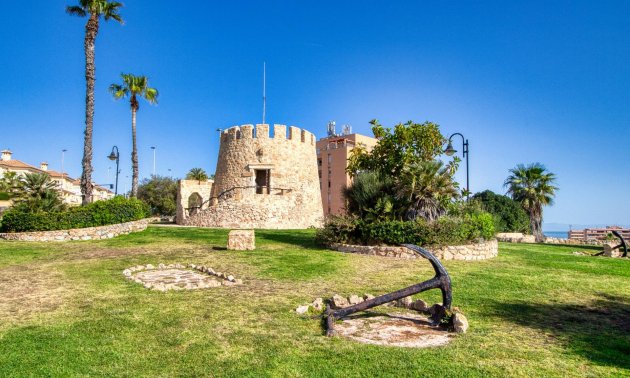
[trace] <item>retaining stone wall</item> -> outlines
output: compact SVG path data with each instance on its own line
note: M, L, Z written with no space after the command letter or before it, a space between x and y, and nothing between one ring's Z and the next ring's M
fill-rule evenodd
M151 219L142 219L142 220L103 226L64 230L30 232L8 233L0 233L0 239L15 241L27 241L40 242L61 241L84 240L92 240L107 239L122 235L145 230Z
M465 245L430 248L428 250L441 260L481 260L491 258L498 256L498 243L496 239L484 242ZM355 245L335 244L330 247L336 250L342 252L376 256L391 257L405 259L413 259L422 257L405 247L399 246L363 246Z

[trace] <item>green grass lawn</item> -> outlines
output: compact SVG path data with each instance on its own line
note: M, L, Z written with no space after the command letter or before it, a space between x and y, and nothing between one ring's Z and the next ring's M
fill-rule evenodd
M256 251L238 252L222 250L227 241L227 230L151 227L147 231L104 241L60 243L0 242L0 376L226 376L322 377L411 376L457 377L480 376L630 376L630 260L572 255L575 250L594 252L599 248L543 245L501 244L499 258L475 262L448 261L444 263L453 280L454 305L468 315L470 331L439 348L415 349L366 345L340 338L325 338L319 320L297 316L293 309L318 297L340 294L381 294L430 278L434 273L426 260L410 261L336 253L322 249L313 243L313 231L258 231ZM200 263L244 279L242 286L162 293L148 290L124 278L122 270L135 264L160 263ZM439 290L418 295L432 304L439 301Z

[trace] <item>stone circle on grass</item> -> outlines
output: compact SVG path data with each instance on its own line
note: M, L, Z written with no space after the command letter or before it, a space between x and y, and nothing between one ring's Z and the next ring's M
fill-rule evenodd
M146 288L165 292L169 290L188 290L201 289L222 286L230 286L242 284L242 280L236 278L231 274L214 271L212 268L201 265L190 264L186 266L181 264L159 264L156 266L150 264L131 267L123 271L123 275L128 279L141 284Z

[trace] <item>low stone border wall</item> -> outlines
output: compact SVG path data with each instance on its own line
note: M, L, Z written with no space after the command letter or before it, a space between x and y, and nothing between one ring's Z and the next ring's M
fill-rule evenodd
M491 258L498 256L498 243L496 239L484 242L464 245L431 248L428 250L441 260L481 260ZM343 253L353 253L376 256L400 258L403 259L414 259L422 257L405 247L399 246L368 246L337 244L332 244L331 248Z
M65 230L10 233L0 233L0 239L15 241L48 242L53 241L99 240L112 238L121 235L145 230L151 218L118 224Z

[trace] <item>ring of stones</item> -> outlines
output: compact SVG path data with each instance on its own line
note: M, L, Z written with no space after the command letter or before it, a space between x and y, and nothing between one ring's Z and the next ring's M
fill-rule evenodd
M123 271L123 275L128 279L143 285L146 288L160 291L177 290L191 290L223 286L241 285L243 280L235 278L232 274L227 273L217 272L213 269L204 265L188 264L187 266L182 264L159 264L155 266L151 264L145 264L128 268Z

